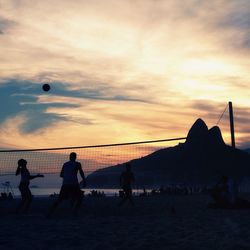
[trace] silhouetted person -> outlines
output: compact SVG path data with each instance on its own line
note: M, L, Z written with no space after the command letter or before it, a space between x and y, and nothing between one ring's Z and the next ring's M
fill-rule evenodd
M77 155L75 152L71 152L69 158L70 160L63 165L60 175L63 179L63 183L57 200L53 205L50 210L48 216L52 215L52 214L56 208L62 201L67 199L71 199L72 204L74 212L75 216L76 215L81 205L83 195L81 190L80 187L77 176L79 170L79 172L82 178L82 183L85 188L86 182L84 173L82 169L81 163L76 161Z
M215 202L216 203L210 203L207 207L214 208L233 208L237 209L244 208L250 208L250 201L243 199L240 197L238 197L238 188L237 184L234 180L229 178L225 176L223 176L219 182L217 184L212 190L211 195Z
M16 176L20 174L21 174L21 180L19 185L19 189L21 193L21 201L16 210L17 213L22 212L27 212L31 203L32 199L32 195L30 190L29 187L30 180L40 177L44 177L44 176L39 174L35 175L30 175L30 173L28 169L27 168L27 161L23 159L19 159L21 160L18 160L18 166L16 172Z
M8 195L8 200L13 200L14 198L11 192L9 192Z
M214 199L216 205L220 207L226 207L230 205L230 201L229 184L228 182L229 180L227 176L222 176L222 177L218 183L216 184L211 193L212 198Z
M131 170L131 166L130 163L127 163L126 166L126 170L121 174L120 179L120 185L123 190L124 194L123 198L119 205L121 206L126 200L129 200L132 205L134 205L132 197L132 182L134 182L134 175Z

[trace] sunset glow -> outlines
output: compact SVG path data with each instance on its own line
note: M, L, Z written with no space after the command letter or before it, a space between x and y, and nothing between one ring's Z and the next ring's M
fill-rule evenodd
M0 148L12 148L57 147L101 144L160 139L186 136L189 129L198 117L203 118L209 128L216 124L228 101L233 101L235 114L236 142L238 147L250 147L250 92L249 53L250 49L249 28L250 2L246 0L202 1L178 1L174 0L160 1L118 1L112 0L76 1L56 0L50 1L0 0L0 92L1 98L0 127ZM226 142L230 144L229 122L226 114L219 124ZM48 92L43 92L41 85L49 82L52 89Z

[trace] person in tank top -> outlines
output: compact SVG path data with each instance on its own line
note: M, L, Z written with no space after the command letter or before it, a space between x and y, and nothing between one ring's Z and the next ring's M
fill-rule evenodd
M57 200L53 205L50 210L48 216L52 215L55 210L58 206L63 200L70 199L72 203L73 209L74 214L76 215L81 205L83 196L82 191L81 191L77 176L79 172L82 179L81 184L82 182L82 187L86 187L86 182L84 172L83 172L81 163L76 161L77 155L75 152L71 152L69 157L69 161L65 162L63 165L60 175L61 178L63 178L62 186Z

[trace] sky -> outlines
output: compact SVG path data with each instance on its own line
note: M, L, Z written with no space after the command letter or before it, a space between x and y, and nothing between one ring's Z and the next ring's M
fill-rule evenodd
M238 147L250 147L250 70L250 0L186 0L182 1L174 0L94 0L90 1L48 0L39 1L15 0L0 0L0 148L40 148L103 144L181 137L185 137L196 119L202 118L210 128L216 124L228 101L233 101L235 119L236 143ZM230 133L227 111L219 124L226 142L230 144ZM48 82L52 89L48 92L44 92L41 86Z

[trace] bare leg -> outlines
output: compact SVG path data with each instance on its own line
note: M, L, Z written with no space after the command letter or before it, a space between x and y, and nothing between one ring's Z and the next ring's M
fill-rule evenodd
M51 207L49 211L46 216L47 217L53 216L52 215L55 211L56 209L63 200L62 198L61 200L60 196L54 203Z
M17 212L17 214L21 212L23 208L26 201L27 200L22 199L18 205L15 211L16 214Z
M118 205L119 207L123 205L125 203L128 198L125 196L124 196L122 200Z
M134 206L134 202L132 196L132 195L128 197L128 199L130 202L132 206Z
M78 197L75 201L74 203L73 210L73 215L77 216L78 214L78 212L81 206L82 202L82 197Z
M124 189L124 197L120 203L119 202L119 206L122 206L128 199L130 203L130 204L134 206L134 204L132 195L132 191L129 187L128 189Z
M23 212L26 213L29 211L30 205L32 201L32 197L33 196L29 197L30 198L26 200L23 207Z

